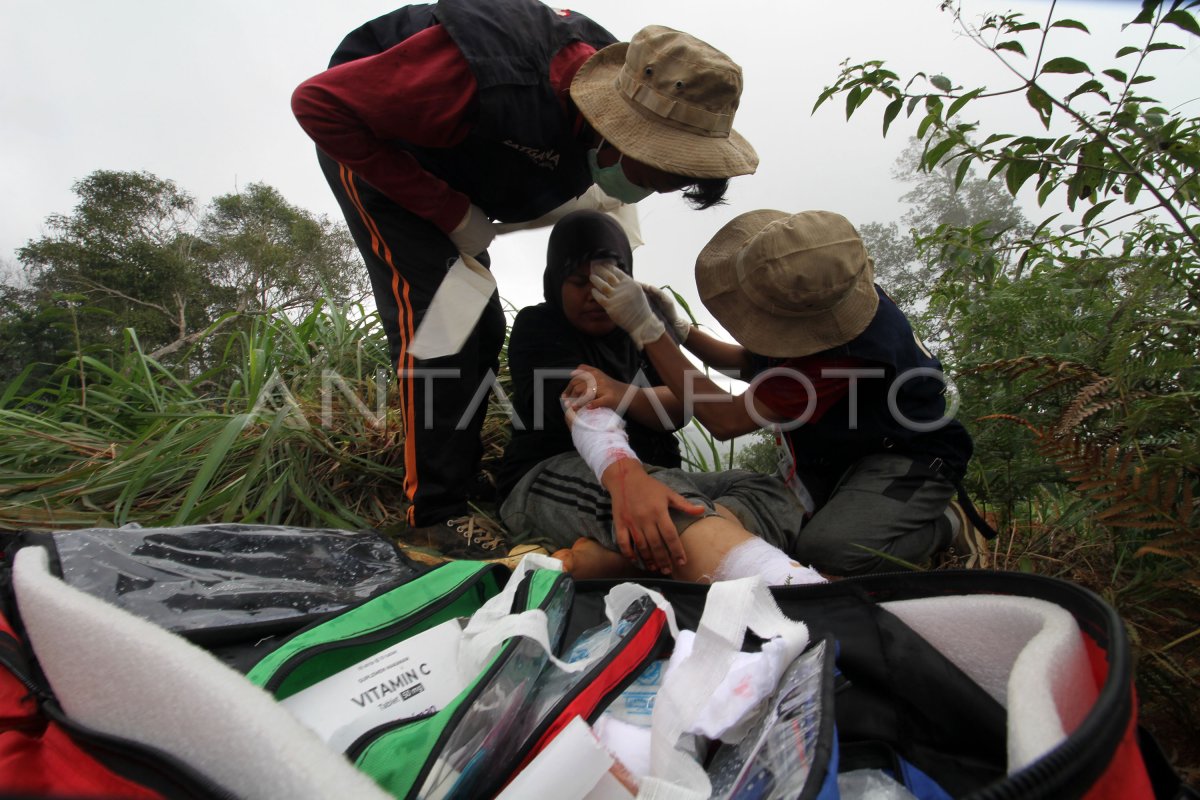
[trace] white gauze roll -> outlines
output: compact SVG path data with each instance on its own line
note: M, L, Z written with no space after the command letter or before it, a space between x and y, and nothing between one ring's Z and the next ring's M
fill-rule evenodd
M573 443L583 459L599 480L607 468L617 461L626 458L641 462L629 445L623 419L614 411L608 408L585 408L577 411L571 431Z

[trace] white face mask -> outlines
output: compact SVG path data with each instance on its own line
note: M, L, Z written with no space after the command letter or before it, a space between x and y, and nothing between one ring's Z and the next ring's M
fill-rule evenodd
M608 196L623 203L634 204L654 193L653 189L644 188L633 183L626 176L621 165L622 154L614 165L602 168L598 163L598 147L588 150L587 155L590 171L596 185Z

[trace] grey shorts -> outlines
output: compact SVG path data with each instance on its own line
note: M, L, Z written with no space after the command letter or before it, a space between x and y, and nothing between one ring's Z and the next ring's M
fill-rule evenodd
M500 508L500 515L513 543L537 543L552 551L569 547L580 537L592 538L610 549L617 549L613 531L611 501L608 494L578 454L571 452L557 455L541 462L521 479ZM744 470L729 470L717 472L689 472L678 469L648 467L647 471L664 484L692 502L706 507L706 516L715 515L715 503L732 511L747 530L780 549L789 551L799 536L804 510L790 490L775 477ZM680 532L699 517L672 511L672 518Z

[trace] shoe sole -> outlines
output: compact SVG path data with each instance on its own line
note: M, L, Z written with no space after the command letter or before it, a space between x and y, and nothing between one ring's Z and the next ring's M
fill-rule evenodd
M962 568L971 569L986 569L990 567L991 559L987 540L967 517L964 509L956 501L951 504L960 524L960 531L966 531L965 536L960 533L945 552L953 558L965 558Z

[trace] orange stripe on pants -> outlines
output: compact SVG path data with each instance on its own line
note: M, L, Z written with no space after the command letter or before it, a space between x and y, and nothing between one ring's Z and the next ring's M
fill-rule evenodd
M392 291L400 312L397 319L400 338L400 355L396 366L400 387L405 439L404 443L405 461L404 492L410 504L407 514L409 525L414 523L414 502L419 484L416 463L416 412L414 402L413 358L407 353L407 346L414 334L412 309L409 293L409 284L403 278L394 264L391 252L381 234L375 220L370 216L360 198L354 179L354 174L344 166L340 165L342 183L371 236L373 252L392 270Z

